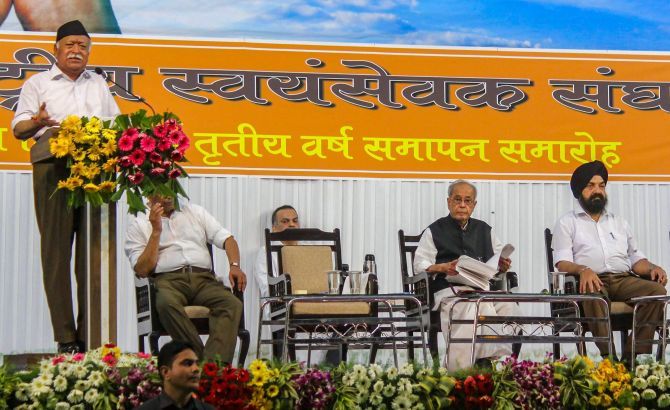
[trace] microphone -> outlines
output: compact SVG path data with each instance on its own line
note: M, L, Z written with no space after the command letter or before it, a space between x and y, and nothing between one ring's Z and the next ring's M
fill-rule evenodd
M94 70L96 74L101 75L105 80L110 82L124 91L136 99L130 101L135 101L140 102L144 104L151 109L152 115L156 114L152 106L142 97L133 93L109 77L104 70L97 66Z

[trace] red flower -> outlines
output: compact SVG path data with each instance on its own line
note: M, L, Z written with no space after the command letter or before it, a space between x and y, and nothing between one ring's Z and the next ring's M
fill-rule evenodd
M178 146L177 149L182 153L184 153L190 146L190 142L189 137L182 133L178 142Z
M153 356L150 354L142 352L138 352L140 353L137 353L137 357L144 359L149 359Z
M162 151L167 151L171 149L172 147L172 142L167 138L161 138L158 143L157 148Z
M85 354L83 353L77 353L72 356L72 360L77 362L81 361L85 358Z
M141 136L140 140L140 146L143 151L148 152L153 152L156 147L156 143L155 139L143 133L139 135Z
M121 151L131 151L133 148L135 139L125 135L120 138L118 142L118 146Z
M170 158L174 161L181 161L184 157L182 152L178 150L173 150L170 156Z
M167 135L167 129L165 125L166 124L159 124L153 128L153 134L158 137L162 139L163 138Z
M182 172L180 169L176 168L171 171L168 173L169 178L174 179L179 178L177 177L181 176Z
M468 409L478 409L479 407L479 398L475 396L467 396L465 399L465 408Z
M248 371L244 369L240 369L239 374L239 381L246 384L250 379L250 375Z
M172 161L166 160L162 162L161 166L164 168L168 169L172 167Z
M116 365L118 361L114 355L113 353L110 353L105 356L102 359L103 362L110 366L114 366Z
M159 164L162 162L162 158L160 154L154 151L149 154L149 158L152 163Z
M128 137L134 141L136 140L139 134L139 130L136 128L128 128L122 133L122 137Z
M132 160L131 160L130 156L122 156L119 161L119 165L124 168L128 168L132 166L133 164Z
M483 375L480 374L475 377L477 384L477 388L479 392L483 394L488 395L492 394L493 388L493 382L489 374Z
M57 356L52 359L52 365L54 365L54 366L60 363L65 361L65 357L61 355L62 356Z
M215 363L211 362L209 362L203 365L203 373L207 376L212 377L216 376L218 371L218 367Z
M145 160L146 156L145 152L141 150L137 149L138 150L133 151L130 156L130 159L135 166L141 166Z
M158 167L157 167L150 170L150 174L153 176L162 176L165 174L166 170L166 169Z
M169 119L164 123L167 131L168 133L178 129L180 128L178 122L174 119Z
M470 396L476 394L477 390L477 384L473 376L468 376L465 380L463 384L464 386L464 391L466 395L466 396Z
M138 185L143 181L144 175L141 171L139 171L132 175L128 175L128 178L133 184Z

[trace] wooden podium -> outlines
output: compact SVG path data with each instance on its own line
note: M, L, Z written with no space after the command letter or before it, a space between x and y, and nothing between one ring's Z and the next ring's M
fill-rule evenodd
M117 279L116 212L116 203L109 203L97 208L86 205L87 244L87 278L86 285L87 289L86 312L86 346L89 351L110 342L115 344L117 340Z

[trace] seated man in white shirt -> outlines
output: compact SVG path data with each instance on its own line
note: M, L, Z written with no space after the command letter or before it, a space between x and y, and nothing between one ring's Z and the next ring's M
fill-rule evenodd
M606 210L607 200L606 186L609 172L601 161L594 161L580 166L573 173L570 183L572 193L579 203L579 208L564 215L558 220L553 232L552 248L556 268L560 271L580 275L580 293L600 293L612 301L625 301L634 297L666 294L667 275L662 268L651 263L638 249L629 224L621 217ZM638 310L637 320L641 322L652 320L662 321L662 306L657 304L646 304ZM583 303L585 315L602 317L606 314L599 303ZM636 337L639 342L653 338L654 330L648 326L640 326ZM595 336L607 337L606 324L588 325ZM622 361L629 362L631 353L631 338L623 349ZM598 348L603 356L615 355L614 351L610 352L608 343L599 343ZM651 344L636 344L636 353L651 353Z
M246 288L246 275L240 268L240 258L238 245L230 232L221 226L217 220L202 207L192 204L181 204L181 210L175 210L172 198L155 195L149 198L150 215L139 215L128 229L125 251L137 276L151 278L156 288L156 306L161 323L173 339L191 344L200 358L215 359L218 354L223 362L232 363L243 304L212 274L211 258L207 246L208 242L225 250L230 264L229 279L232 287L235 283L241 292ZM186 314L184 307L189 305L205 306L210 309L209 324L210 333L205 346L203 344L193 324Z
M454 291L473 290L468 286L450 286L459 283L459 274L456 269L457 258L466 255L486 263L501 252L503 245L496 237L488 224L480 220L471 217L477 203L477 190L473 184L464 180L457 180L449 185L447 200L449 215L434 222L423 233L416 251L413 268L416 273L427 271L431 276L429 287L434 299L433 310L441 309L441 325L443 334L447 343L449 320L448 312L453 302ZM470 346L465 344L451 344L449 357L445 357L445 366L451 371L470 366ZM480 308L480 315L492 315L519 316L519 307L513 303L499 303L481 303ZM485 359L512 354L511 344L478 344L475 353L476 358ZM452 315L453 319L473 319L475 314L475 305L470 303L461 303L454 307ZM454 325L450 335L455 338L472 338L472 325ZM500 272L507 272L512 262L507 258L501 258L495 262Z

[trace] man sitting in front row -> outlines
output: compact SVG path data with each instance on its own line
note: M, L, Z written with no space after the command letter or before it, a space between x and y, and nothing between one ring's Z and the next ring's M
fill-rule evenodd
M200 358L215 359L219 354L221 361L230 363L233 359L242 307L241 303L212 273L211 257L207 247L208 242L225 250L230 264L229 278L232 287L236 282L240 292L246 288L246 275L240 268L240 258L238 245L230 232L221 226L217 220L202 207L193 204L183 203L180 210L175 209L172 198L155 195L149 198L150 211L149 216L139 215L129 228L125 246L126 253L137 276L151 278L157 290L156 306L161 324L174 340L189 342ZM209 308L209 337L205 346L201 340L195 327L183 308L189 305L197 305Z
M599 293L613 301L625 301L634 297L666 294L667 275L662 268L651 263L638 249L630 227L623 218L606 210L607 200L606 186L608 179L608 171L600 160L580 165L573 173L570 184L573 195L578 201L580 207L565 214L557 222L553 232L552 249L556 268L560 271L579 275L581 293ZM640 322L661 321L662 315L662 304L644 304L638 311L636 319ZM602 306L595 302L584 302L583 308L587 317L603 317L605 313ZM648 326L639 326L636 338L638 342L653 338L654 329ZM589 326L594 336L607 337L607 325L602 322ZM622 360L629 363L632 351L631 345L632 338L628 338L628 344L623 348ZM609 343L597 343L602 356L615 355L615 351L609 352ZM636 346L636 353L651 353L651 344L641 343Z
M495 237L490 226L484 222L471 217L477 203L477 190L473 184L464 180L457 180L449 185L447 200L449 215L434 222L424 231L415 254L414 265L414 273L425 271L432 275L429 283L430 291L434 296L433 310L441 309L441 322L442 332L448 344L449 310L454 301L452 297L454 293L449 283L459 284L459 274L456 269L457 259L463 255L486 262L502 250L503 244ZM468 367L470 363L470 345L462 344L450 344L449 357L445 357L444 364L450 370ZM490 315L519 316L519 309L515 303L481 303L479 315ZM474 354L477 359L494 358L512 353L511 344L478 344ZM452 315L453 319L474 319L475 307L473 303L460 303L454 307ZM472 338L472 325L453 325L451 333L452 338ZM500 272L506 272L509 268L512 260L501 257L497 264ZM456 291L472 290L471 286L453 286Z

